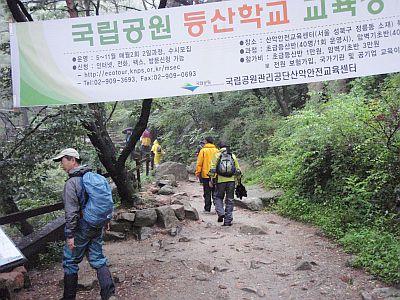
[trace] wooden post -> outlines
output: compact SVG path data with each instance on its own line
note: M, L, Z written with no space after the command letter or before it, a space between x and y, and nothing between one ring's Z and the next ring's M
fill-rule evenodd
M140 190L141 186L141 184L140 180L141 182L140 175L141 163L140 159L135 159L136 167L136 171L137 181L138 187Z

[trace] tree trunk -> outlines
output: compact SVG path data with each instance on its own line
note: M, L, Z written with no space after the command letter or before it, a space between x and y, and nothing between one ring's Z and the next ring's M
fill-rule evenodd
M74 18L78 17L78 12L76 8L75 4L73 0L66 0L66 3L68 11L70 18Z
M89 104L90 109L92 110L93 120L88 122L83 120L83 127L88 130L88 136L92 144L96 150L100 161L103 165L114 182L117 188L118 194L121 199L121 204L126 207L129 207L137 204L138 199L135 194L136 183L133 176L128 173L125 166L126 161L130 154L134 149L137 142L147 126L151 109L152 99L143 100L141 115L135 126L131 137L128 144L123 149L120 156L116 159L116 149L106 129L104 104Z
M96 149L99 159L116 185L118 193L121 199L121 205L128 207L137 204L138 199L135 194L135 186L134 177L129 175L125 166L126 161L130 154L134 149L137 142L147 126L151 109L152 99L143 100L141 115L134 129L128 144L123 149L118 159L116 157L116 152L115 147L107 131L104 105L96 104L89 104L89 108L92 109L94 119L88 122L83 120L82 124L88 131L88 136L92 144ZM158 8L165 8L167 0L161 0ZM76 10L73 0L65 0L71 2ZM70 13L70 17L75 17L75 14Z
M16 22L24 22L28 21L28 19L23 12L17 2L18 1L12 0L6 0L7 2L8 7L13 17Z
M290 112L285 98L287 95L287 87L285 86L283 87L282 88L282 96L279 91L279 87L274 87L273 89L275 96L276 99L281 109L282 115L286 117L289 116Z

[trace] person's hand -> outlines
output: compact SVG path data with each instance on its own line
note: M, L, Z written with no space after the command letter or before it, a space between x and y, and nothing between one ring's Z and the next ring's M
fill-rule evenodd
M214 185L212 181L210 179L209 183L209 187L212 188Z
M74 245L74 238L67 238L67 242L66 240L68 248L72 251L73 250L75 246Z
M108 222L104 225L105 231L110 231L111 229L110 223L112 223L110 221Z

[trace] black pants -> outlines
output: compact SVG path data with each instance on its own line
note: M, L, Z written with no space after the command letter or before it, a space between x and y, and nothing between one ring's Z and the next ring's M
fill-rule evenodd
M212 204L211 199L214 199L214 188L212 188L209 186L210 178L201 178L201 181L203 185L203 192L204 202L205 200L204 210L210 212L211 210L211 206Z

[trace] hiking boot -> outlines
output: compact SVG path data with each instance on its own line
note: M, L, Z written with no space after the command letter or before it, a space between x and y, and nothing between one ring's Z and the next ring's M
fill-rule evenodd
M74 300L76 299L76 295L78 282L78 274L66 274L65 272L64 277L64 289L63 298L61 299L68 300Z
M221 225L223 226L232 226L232 223L225 223L223 224Z
M218 218L217 222L223 222L223 220L225 216L223 214L222 216L218 216Z
M100 267L102 268L97 269L97 276L99 283L101 291L100 290L101 298L103 300L107 300L112 296L114 296L115 292L115 287L112 276L107 266Z

